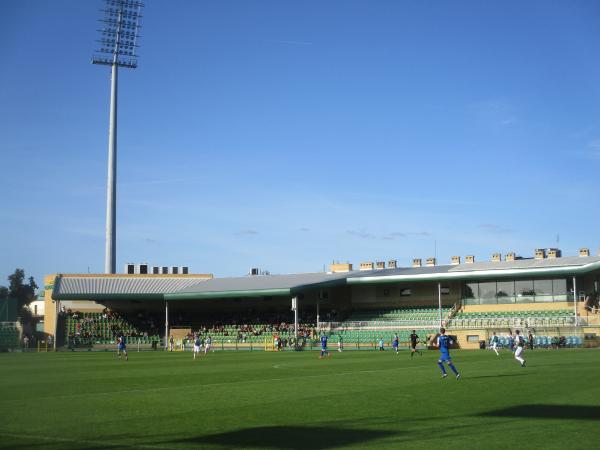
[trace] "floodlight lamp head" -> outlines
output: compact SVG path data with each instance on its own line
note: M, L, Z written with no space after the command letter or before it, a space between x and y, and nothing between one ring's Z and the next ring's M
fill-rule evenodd
M99 21L103 26L98 30L100 37L97 41L100 45L92 59L92 64L109 65L114 65L126 68L136 68L138 55L136 51L138 46L140 24L142 3L134 0L104 0L104 8L100 10L103 14Z

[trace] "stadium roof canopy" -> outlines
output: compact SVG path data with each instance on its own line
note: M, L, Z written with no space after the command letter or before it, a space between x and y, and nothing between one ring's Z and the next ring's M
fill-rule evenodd
M106 275L102 274L94 275L72 275L57 275L54 284L52 298L56 300L100 300L120 298L125 299L152 299L163 300L166 293L176 292L187 287L208 281L207 275L182 275L178 276L168 275Z
M300 274L247 276L231 278L217 278L185 288L177 292L165 295L166 300L211 298L266 296L287 296L306 289L322 288L332 286L345 284L349 273L302 273Z
M574 275L578 275L600 269L600 256L583 257L575 256L569 257L538 259L518 259L514 261L496 261L425 267L388 269L360 273L348 278L348 284L371 283L384 283L406 281L425 281L464 280L500 278Z
M277 296L291 296L310 289L316 289L349 284L415 282L442 282L448 280L464 280L537 277L570 276L582 275L600 269L600 256L581 257L569 257L538 259L520 259L513 261L484 262L449 265L356 271L341 273L307 273L280 275L265 275L223 278L213 278L209 275L182 275L178 276L156 275L56 275L52 296L54 300L92 300L96 301L126 299L163 300L185 300Z

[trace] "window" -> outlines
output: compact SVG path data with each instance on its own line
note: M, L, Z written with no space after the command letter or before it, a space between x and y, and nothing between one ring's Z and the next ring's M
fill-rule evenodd
M535 302L553 302L553 281L550 279L546 279L544 280L534 280Z
M554 301L567 301L568 299L569 288L568 288L566 279L552 279L553 291L553 295Z
M533 285L533 280L516 280L515 283L516 298L516 302L520 303L524 303L533 302L535 293Z
M464 289L463 298L479 298L479 296L478 283L467 283L464 285Z
M515 303L515 284L513 280L509 281L498 281L497 284L497 295L496 293L498 303Z
M479 304L479 287L478 283L475 282L471 283L465 283L463 286L463 304L468 305Z
M495 280L490 282L483 282L479 283L479 295L481 304L492 304L497 303L496 296L496 284Z

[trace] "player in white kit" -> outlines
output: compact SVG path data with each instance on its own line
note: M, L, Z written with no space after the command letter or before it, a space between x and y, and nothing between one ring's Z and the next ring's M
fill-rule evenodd
M522 367L525 367L526 363L526 362L522 356L523 352L524 352L525 342L524 338L520 335L520 331L516 329L515 342L516 347L515 354L515 359L520 363Z
M197 355L199 355L201 351L202 345L202 338L201 340L200 336L196 335L194 342L193 355L193 359L195 360Z
M498 357L499 355L499 351L498 353L497 347L499 339L495 332L493 332L493 336L491 337L490 344L490 348L495 352Z
M205 355L207 354L210 349L212 342L211 336L209 336L205 339L204 346L204 351Z

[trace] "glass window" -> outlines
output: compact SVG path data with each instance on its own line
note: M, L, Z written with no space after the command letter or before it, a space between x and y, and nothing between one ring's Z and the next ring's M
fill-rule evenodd
M479 293L481 304L497 303L496 296L496 284L495 280L490 282L483 282L479 283Z
M463 304L466 305L475 305L479 304L479 299L477 298L464 298L463 300Z
M535 293L533 284L533 280L516 280L515 283L516 298L516 302L521 303L533 302Z
M534 280L535 301L538 302L545 302L543 301L549 302L553 301L553 284L551 279L544 280Z
M498 303L515 303L515 284L513 280L509 281L497 281L497 299Z
M553 287L553 295L554 301L568 301L569 288L567 285L567 279L552 279Z
M478 283L474 282L476 283L466 283L464 286L463 298L469 299L478 298L479 298Z

